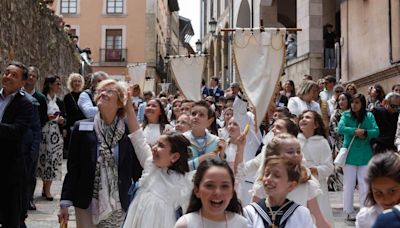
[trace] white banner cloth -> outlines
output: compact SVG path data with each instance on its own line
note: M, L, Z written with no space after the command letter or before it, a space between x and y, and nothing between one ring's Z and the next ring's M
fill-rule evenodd
M201 100L201 84L203 69L204 71L205 57L203 56L194 56L189 57L185 57L171 58L170 61L171 65L174 75L175 80L180 90L185 97L190 100L197 101Z
M128 69L130 78L130 82L133 86L133 84L138 84L143 93L144 89L145 83L145 78L147 66L146 62L142 64L134 65L128 65Z
M286 30L283 28L278 31L275 29L266 29L262 33L258 28L252 31L248 29L237 29L234 36L233 42L233 46L237 76L250 104L255 108L255 127L258 129L270 103L274 93L274 89L279 79L283 69L285 54L285 50L284 39Z

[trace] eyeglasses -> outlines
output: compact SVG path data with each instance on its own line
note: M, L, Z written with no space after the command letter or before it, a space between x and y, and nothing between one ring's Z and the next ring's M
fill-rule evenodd
M114 89L100 89L96 92L98 92L98 94L100 94L104 92L108 95L113 95L111 94L116 93L116 90Z
M343 90L336 90L335 93L343 93Z
M59 86L63 85L59 82L54 83Z

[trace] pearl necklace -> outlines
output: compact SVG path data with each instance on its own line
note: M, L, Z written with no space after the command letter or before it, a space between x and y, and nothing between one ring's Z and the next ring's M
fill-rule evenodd
M205 227L204 224L204 219L202 215L202 211L200 208L199 212L201 219L202 223L202 227L204 228ZM227 215L226 211L225 213L224 211L225 219L225 228L228 228Z

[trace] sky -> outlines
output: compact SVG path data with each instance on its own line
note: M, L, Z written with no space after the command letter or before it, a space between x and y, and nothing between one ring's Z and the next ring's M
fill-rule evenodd
M180 9L179 14L179 15L187 18L191 20L191 22L195 35L191 38L190 43L192 47L196 50L195 47L195 42L199 39L200 35L200 0L178 0Z

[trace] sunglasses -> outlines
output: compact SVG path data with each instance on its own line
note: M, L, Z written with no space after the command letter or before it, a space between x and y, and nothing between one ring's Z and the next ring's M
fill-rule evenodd
M396 110L400 111L400 105L390 104L389 105L392 109L396 109Z
M336 90L335 93L343 93L343 90Z

